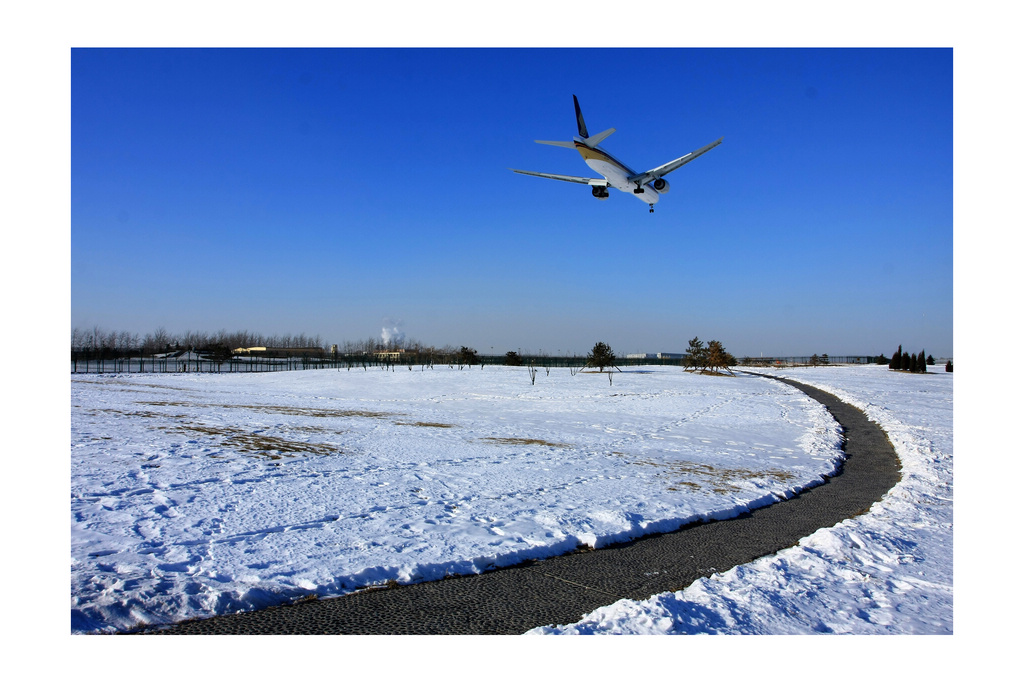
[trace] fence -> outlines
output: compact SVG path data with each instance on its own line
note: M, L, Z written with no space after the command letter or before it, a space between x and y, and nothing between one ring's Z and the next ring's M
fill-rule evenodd
M87 356L71 358L71 373L180 373L189 372L212 373L287 371L291 370L320 369L332 367L345 367L346 363L333 360L302 357L298 358L234 357L223 361L200 357L183 359L177 358L145 356L128 357L96 357Z
M877 364L880 356L789 356L785 357L743 357L739 361L742 366L794 366L811 365L815 366L853 364ZM882 364L888 363L887 358Z
M437 353L410 354L397 358L387 358L372 354L353 354L324 357L301 356L297 357L236 356L221 360L191 354L164 357L131 353L120 355L108 352L74 351L71 358L71 373L236 373L286 371L314 369L344 369L376 367L393 370L399 367L467 366L459 363L456 355ZM852 364L876 364L877 356L793 356L789 357L744 357L737 361L744 366L778 366ZM586 362L585 356L524 355L519 358L521 366L552 367L582 367ZM614 364L619 367L647 365L684 366L686 360L675 358L617 358ZM488 365L505 365L505 355L478 356L477 363L482 367Z

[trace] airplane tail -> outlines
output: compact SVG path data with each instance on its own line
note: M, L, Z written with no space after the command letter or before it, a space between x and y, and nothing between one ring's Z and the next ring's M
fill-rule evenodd
M578 130L579 136L588 147L593 148L617 130L614 128L610 128L593 136L589 135L581 110L577 97L573 95ZM535 140L536 143L571 148L575 148L575 143L571 141L564 142L560 141Z
M573 95L577 124L579 136L585 139L589 137L587 129L581 110L577 97Z

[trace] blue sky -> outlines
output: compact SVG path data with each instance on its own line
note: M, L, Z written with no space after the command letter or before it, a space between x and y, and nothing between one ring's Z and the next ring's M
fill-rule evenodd
M426 344L470 345L481 351L584 352L600 339L619 353L683 350L689 338L718 339L735 355L891 354L897 344L945 357L953 347L953 52L948 49L137 49L72 49L71 54L71 326L137 331L247 329L267 334L319 334L327 344L378 336L387 322ZM587 187L516 175L509 168L593 176L573 150L534 144L533 139L570 139L575 132L571 95L578 95L590 132L618 128L601 146L637 169L653 167L724 136L724 144L670 175L671 191L649 215L646 205L619 191L599 203Z

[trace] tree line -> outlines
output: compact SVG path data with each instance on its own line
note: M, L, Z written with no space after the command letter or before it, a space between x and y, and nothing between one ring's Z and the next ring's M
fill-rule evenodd
M384 351L402 351L400 359L390 358L386 360L389 364L448 364L471 365L481 363L476 350L464 346L460 348L450 345L435 347L404 336L385 341L379 337L371 337L357 341L344 341L338 344L326 344L320 336L301 334L266 335L246 330L231 332L224 330L213 333L190 331L178 334L171 333L162 327L146 335L122 331L111 331L95 326L88 329L74 328L71 333L71 349L73 357L114 358L192 350L222 361L229 359L234 349L260 347L279 349L319 350L322 357L331 357L331 346L336 345L338 356L371 356Z
M890 370L908 371L914 373L926 373L928 365L934 365L935 361L931 355L925 356L924 349L918 354L910 354L902 349L902 344L900 344L896 352L895 351L889 361L888 366ZM947 371L952 371L951 363L947 363Z
M112 331L94 326L86 329L75 327L71 333L71 349L73 354L86 354L98 357L122 357L139 354L147 355L190 350L226 359L235 348L263 347L281 349L320 349L326 358L330 351L320 336L301 334L266 335L246 330L231 332L223 330L213 333L190 330L175 334L161 327L145 335L124 331ZM482 363L476 349L465 346L457 347L450 345L434 347L406 337L383 340L379 337L369 337L359 341L345 341L336 345L338 355L370 355L384 351L403 351L399 364L427 362L470 366ZM696 336L684 356L683 365L693 370L716 371L738 364L735 357L726 351L720 341L712 340L706 345ZM603 371L604 367L615 367L616 356L607 343L598 342L587 356L586 364ZM504 358L505 365L522 365L523 359L514 351L509 351Z
M146 335L124 331L111 331L95 326L85 329L75 327L71 333L71 351L85 351L131 352L149 354L180 350L210 351L221 348L226 349L261 347L287 349L320 349L326 352L330 349L320 335L293 334L270 335L244 330L230 332L223 330L213 333L191 330L175 334L162 327ZM441 354L455 355L460 351L454 347L433 348L412 339L392 339L386 342L379 337L370 337L359 341L347 341L337 344L340 353L352 354L373 353L383 350L404 350L415 353L431 350Z
M173 335L161 326L151 333L143 335L125 331L109 331L95 326L89 329L73 328L71 334L71 350L77 352L106 352L117 354L136 352L151 354L179 350L213 351L219 349L228 349L255 347L296 348L324 348L321 336L293 335L265 335L245 330L230 332L223 330L213 333L190 331Z

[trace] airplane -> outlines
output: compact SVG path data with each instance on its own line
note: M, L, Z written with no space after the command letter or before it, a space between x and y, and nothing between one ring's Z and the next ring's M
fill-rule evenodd
M604 177L592 178L510 169L516 173L588 185L592 186L592 195L602 201L609 197L608 186L624 192L630 192L649 205L651 214L661 195L668 193L670 186L663 176L692 161L720 144L724 137L701 148L667 163L639 174L597 145L617 130L613 127L590 137L588 132L577 97L573 95L578 131L572 141L556 141L534 140L540 144L576 149L590 168Z

